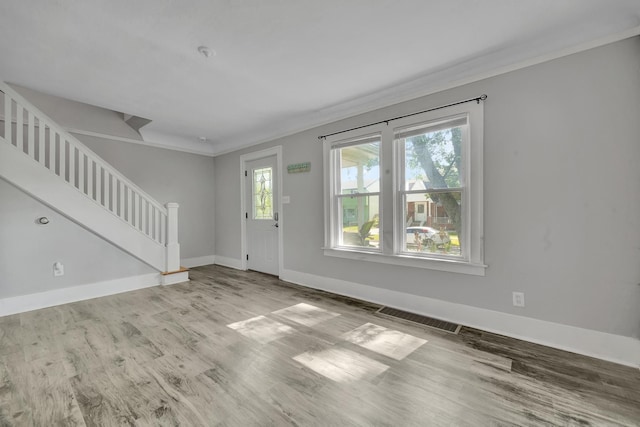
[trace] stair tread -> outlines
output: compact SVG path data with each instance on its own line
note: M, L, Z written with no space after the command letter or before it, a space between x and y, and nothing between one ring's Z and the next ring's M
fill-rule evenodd
M189 271L189 269L185 267L181 266L179 270L172 271L168 272L163 272L160 274L164 275L168 275L180 273Z

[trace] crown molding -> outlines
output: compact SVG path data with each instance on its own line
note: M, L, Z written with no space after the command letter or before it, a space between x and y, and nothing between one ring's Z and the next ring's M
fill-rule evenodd
M276 140L324 126L341 120L426 96L543 63L640 35L640 25L635 27L596 39L512 63L495 66L490 65L506 59L498 57L498 52L457 64L381 90L343 102L319 109L307 115L307 120L297 117L280 125L280 130L269 131L264 129L260 132L260 136L233 139L206 146L201 149L179 143L171 143L148 140L140 140L73 128L63 128L69 133L89 136L206 156L215 157ZM170 141L181 137L157 132L167 136L159 139Z
M530 58L499 66L487 68L494 61L485 59L483 64L478 65L478 58L452 66L417 78L401 84L392 86L376 92L318 110L314 114L315 120L308 120L303 124L285 131L264 134L258 139L241 139L221 143L214 147L214 157L307 131L345 119L376 110L465 85L557 59L640 35L640 25L596 39L560 49ZM469 72L469 67L475 67L474 71ZM490 58L498 54L486 56ZM300 123L299 117L295 122ZM488 69L482 70L483 66Z

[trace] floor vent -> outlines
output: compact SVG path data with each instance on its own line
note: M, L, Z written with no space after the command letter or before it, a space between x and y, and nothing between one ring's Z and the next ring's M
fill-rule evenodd
M461 325L437 319L400 310L384 306L375 313L387 317L398 318L447 332L457 334L461 328Z

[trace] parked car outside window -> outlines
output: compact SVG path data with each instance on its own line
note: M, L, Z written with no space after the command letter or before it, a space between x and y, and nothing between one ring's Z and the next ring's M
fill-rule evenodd
M437 230L431 227L421 226L412 226L406 228L406 244L427 247L434 245L438 247L446 245L450 243L450 238L448 234L445 230Z

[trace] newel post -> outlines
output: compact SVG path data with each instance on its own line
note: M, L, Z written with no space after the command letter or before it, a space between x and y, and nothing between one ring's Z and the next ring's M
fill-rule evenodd
M167 210L166 251L166 272L172 272L180 269L180 246L178 242L178 213L179 203L168 202L165 206Z

